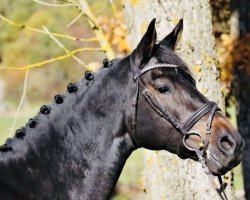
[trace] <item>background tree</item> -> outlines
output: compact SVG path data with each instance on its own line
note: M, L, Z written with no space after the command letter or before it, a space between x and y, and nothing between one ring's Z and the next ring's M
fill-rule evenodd
M131 46L134 48L150 20L155 17L157 18L157 24L158 38L161 39L173 28L180 18L184 18L184 26L183 35L177 48L177 52L188 65L196 77L198 87L201 92L210 99L219 102L220 107L224 108L224 100L220 88L217 56L216 58L215 44L212 27L212 19L209 2L208 0L200 0L192 1L180 0L158 1L154 0L149 3L145 1L136 0L132 1L123 0L127 27L128 29L128 39ZM211 187L207 178L199 164L189 160L182 161L176 156L166 152L159 152L145 151L145 167L143 175L143 184L144 190L148 199L219 199L213 188ZM234 198L234 192L231 183L227 189L227 194L230 200ZM226 180L230 182L231 177L229 172Z
M234 42L229 57L233 60L231 71L233 75L232 91L235 96L237 104L237 120L238 128L243 137L245 141L245 148L243 156L243 160L242 164L243 168L244 183L245 193L246 200L250 200L250 136L250 108L249 104L250 94L250 2L246 0L232 0L231 5L234 18L234 23L231 24L231 31L233 35Z

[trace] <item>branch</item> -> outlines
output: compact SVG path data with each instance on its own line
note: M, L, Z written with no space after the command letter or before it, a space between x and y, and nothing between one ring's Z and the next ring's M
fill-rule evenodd
M15 127L18 115L20 111L21 107L22 106L26 95L27 85L27 81L28 77L29 69L26 69L25 77L23 87L23 91L22 96L17 109L15 113L15 115L11 128L9 133L9 137L12 137L13 136L13 132Z
M113 59L114 57L114 53L112 49L104 35L101 28L98 24L96 19L93 14L88 4L85 0L79 0L80 4L80 5L76 7L79 11L80 13L84 13L83 15L85 16L90 26L94 32L99 43L101 47L106 53L108 59ZM74 0L61 0L67 3L76 4Z
M42 67L44 65L57 61L63 60L70 57L75 54L84 51L100 51L104 52L104 50L99 48L78 48L80 49L76 49L64 55L57 57L53 58L40 62L33 64L28 65L19 67L0 67L0 70L25 70L35 68Z
M96 23L87 15L89 14L87 14L80 9L80 4L75 3L73 0L72 1L70 0L61 0L66 2L69 4L56 4L46 3L42 1L38 0L33 0L33 1L46 6L53 7L66 7L63 5L69 6L73 6L77 8L87 19L92 21L92 23Z
M94 16L86 0L79 0L80 4L78 4L73 0L61 0L63 1L67 3L68 4L61 4L64 5L72 5L76 7L82 14L82 15L86 17L88 22L90 25L96 36L96 38L100 44L101 48L105 51L108 58L109 59L113 59L114 57L114 53L111 47L105 37ZM41 3L44 5L49 6L62 5L60 4L56 4L46 3L39 0L32 0L39 3L43 2Z
M54 4L45 2L38 0L33 0L34 2L44 5L52 7L63 7L74 6L72 7L77 6L79 6L79 4L70 4L72 3L66 4L58 4L52 3Z
M45 26L43 26L44 30L48 33L51 39L55 41L57 45L63 49L66 53L70 53L70 51L57 39L53 36ZM90 70L90 67L89 67L81 60L76 56L74 55L71 56L81 65L87 70Z
M49 34L47 33L46 32L39 29L38 29L24 25L13 21L9 19L8 19L2 15L0 13L0 18L4 21L10 24L18 27L27 29L28 30L44 34ZM51 33L53 36L67 39L75 41L87 42L98 41L97 38L92 38L86 39L74 37L62 34L56 33L51 32Z
M113 1L114 0L109 0L110 3L112 7L112 9L117 19L118 18L119 18L117 10Z
M69 27L77 21L84 13L82 11L78 16L69 23L66 27Z
M102 49L106 52L108 59L113 59L114 57L114 53L110 45L109 45L107 40L104 35L95 18L91 10L86 1L87 0L79 0L80 4L80 8L82 12L87 13L85 14L89 17L87 19L96 36L96 37L98 40ZM68 0L71 1L73 0Z

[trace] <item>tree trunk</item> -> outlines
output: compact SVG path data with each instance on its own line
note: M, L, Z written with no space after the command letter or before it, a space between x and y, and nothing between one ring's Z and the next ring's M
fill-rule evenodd
M245 194L246 200L250 200L250 137L250 108L249 104L250 94L250 2L245 0L233 0L232 3L233 12L237 17L236 21L236 25L232 26L233 31L236 26L238 29L238 34L234 35L237 37L231 55L233 56L233 81L232 85L234 94L236 98L237 104L237 118L238 128L243 137L245 141L245 147L244 151L242 164L243 170L244 182Z
M133 49L138 43L149 22L152 18L156 17L157 21L156 26L158 34L158 39L161 39L168 34L176 24L180 18L184 18L184 28L181 40L177 48L177 52L180 56L188 65L196 77L197 86L200 91L211 100L218 102L221 108L224 108L224 100L221 94L219 80L219 74L217 69L218 63L216 56L209 1L207 0L197 0L193 1L183 0L170 0L166 1L158 0L147 1L139 0L123 0L126 22L128 33L128 41ZM216 200L220 198L210 184L207 177L198 163L188 159L183 161L176 156L165 151L155 152L145 150L145 167L143 175L143 185L147 199L151 199L155 200L162 199L180 200L199 199ZM229 182L227 192L229 199L234 199L234 192Z

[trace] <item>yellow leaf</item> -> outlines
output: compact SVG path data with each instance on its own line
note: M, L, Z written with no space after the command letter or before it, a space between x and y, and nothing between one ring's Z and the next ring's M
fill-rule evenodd
M117 26L116 28L115 26L114 33L116 36L124 36L125 35L124 30L125 29L121 29L123 28Z
M131 5L135 6L139 5L139 0L129 0Z

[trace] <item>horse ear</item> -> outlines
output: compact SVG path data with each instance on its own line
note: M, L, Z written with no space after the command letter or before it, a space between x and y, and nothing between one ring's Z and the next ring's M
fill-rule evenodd
M177 41L179 40L181 34L180 33L182 32L183 28L183 19L180 19L180 20L176 26L171 33L167 35L164 39L159 42L159 44L167 47L173 50L175 49Z
M157 35L155 27L155 23L156 19L154 18L150 23L146 32L142 38L138 45L132 54L133 58L135 64L140 66L143 62L149 58L152 54L153 48L154 50Z

